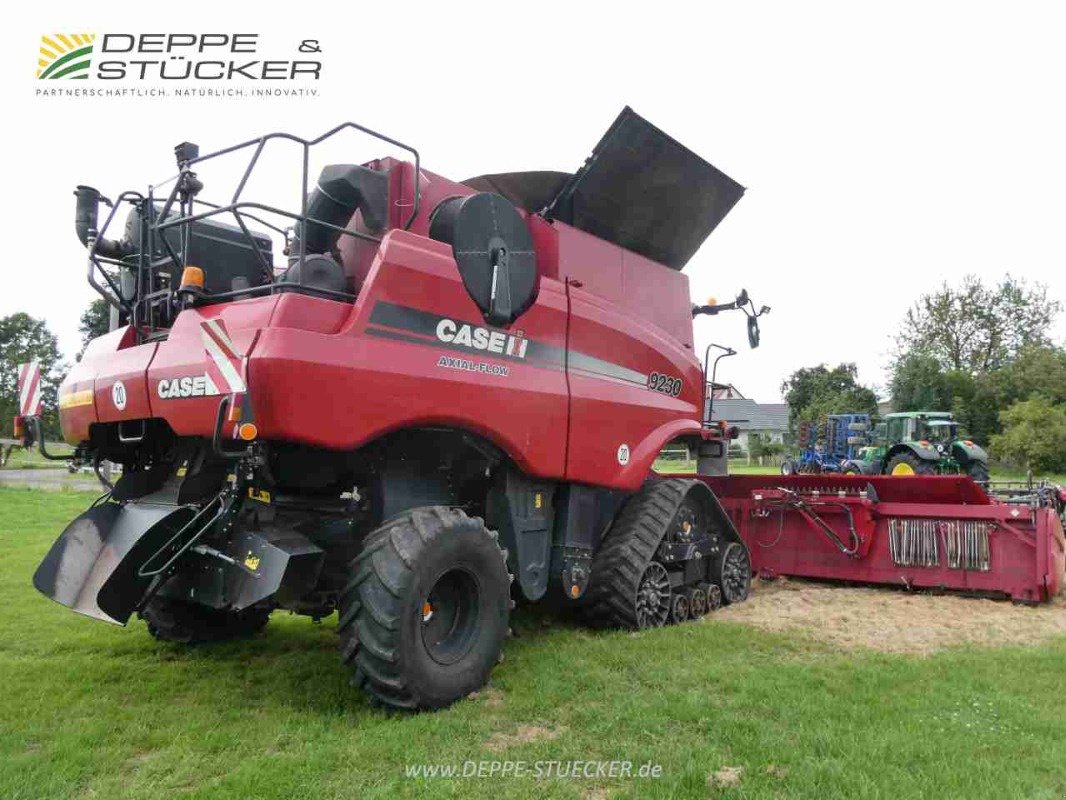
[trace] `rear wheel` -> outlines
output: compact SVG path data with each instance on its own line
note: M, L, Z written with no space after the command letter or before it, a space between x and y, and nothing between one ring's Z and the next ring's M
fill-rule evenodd
M781 475L788 476L794 474L798 470L796 464L790 459L786 459L782 461L780 468Z
M897 454L891 459L886 468L887 475L899 476L928 475L936 474L935 466L931 463L920 458L912 452L908 451Z
M974 461L969 464L968 472L969 476L976 482L987 483L990 478L988 467L986 462L978 461Z
M155 596L139 614L145 620L150 635L157 640L193 644L218 642L252 636L262 630L267 624L271 611L270 607L253 607L239 611L220 610L168 597Z
M507 629L511 602L505 552L498 546L496 533L488 530L481 519L469 517L457 508L431 507L407 512L367 536L360 554L349 567L351 578L340 599L338 628L343 662L353 671L353 682L384 706L409 709L434 709L446 706L484 685L499 657Z

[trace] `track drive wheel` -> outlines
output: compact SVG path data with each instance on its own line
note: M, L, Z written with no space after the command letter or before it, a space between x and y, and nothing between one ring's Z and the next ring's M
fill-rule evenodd
M350 579L340 598L338 627L342 660L352 670L353 683L364 689L375 701L387 707L417 710L443 708L484 685L499 658L508 627L511 599L505 552L499 547L496 533L487 529L483 521L454 508L436 506L416 509L398 516L367 536L361 552L349 566Z
M751 584L751 564L749 555L745 547L737 542L730 542L725 547L715 565L715 580L721 591L720 601L727 605L740 602L746 599L749 593Z
M269 607L254 606L240 611L225 611L164 596L155 596L138 615L145 620L150 635L157 640L190 644L217 642L249 637L261 631L267 624L271 611Z
M677 479L666 479L649 483L628 499L594 556L591 582L582 613L588 623L601 627L615 627L635 629L660 626L666 623L672 610L669 578L665 567L653 558L670 524L674 519L691 482Z

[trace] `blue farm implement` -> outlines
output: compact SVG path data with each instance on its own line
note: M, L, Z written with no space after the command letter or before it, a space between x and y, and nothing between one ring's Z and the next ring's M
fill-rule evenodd
M796 458L786 457L781 466L782 475L803 474L817 474L825 472L841 472L843 463L858 459L860 450L870 442L871 419L869 414L863 413L830 414L817 424L806 422L799 426L800 455Z

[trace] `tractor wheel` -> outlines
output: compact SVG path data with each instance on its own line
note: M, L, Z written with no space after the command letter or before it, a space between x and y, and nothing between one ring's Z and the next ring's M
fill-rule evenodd
M361 553L349 565L350 580L340 597L338 626L342 659L353 672L353 683L364 689L376 702L388 707L416 710L443 708L483 686L500 657L502 643L507 633L511 598L505 552L499 547L496 533L487 529L481 518L470 518L461 510L436 506L409 511L366 536Z
M855 464L848 463L842 467L841 472L846 475L862 475L861 470Z
M897 476L932 475L937 473L935 467L928 461L921 459L911 452L907 451L898 454L891 459L886 468L886 474Z
M740 602L746 599L749 593L751 584L751 564L749 555L744 545L737 542L730 542L724 549L716 563L714 569L715 582L721 590L721 602L727 605Z
M169 597L155 596L138 615L145 620L150 635L157 640L190 644L210 643L249 637L261 631L267 624L271 611L269 607L254 606L240 611L230 611L214 609L200 604L187 602Z
M986 462L980 461L974 461L969 464L968 475L975 481L981 483L987 483L990 478L988 467Z
M788 476L797 472L798 470L796 463L790 459L786 459L781 462L780 471L783 476Z
M666 623L672 610L669 577L664 566L652 558L682 503L689 481L668 479L649 483L628 499L594 556L591 583L582 612L587 623L599 627L615 627L635 629L661 626Z

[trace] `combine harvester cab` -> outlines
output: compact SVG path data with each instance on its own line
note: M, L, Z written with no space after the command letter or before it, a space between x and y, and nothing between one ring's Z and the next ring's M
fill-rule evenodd
M1031 493L1008 502L990 496L968 476L899 476L798 475L794 476L741 476L702 479L714 490L751 552L754 571L768 577L784 575L929 589L948 589L1033 603L1048 601L1062 590L1066 547L1054 489Z
M733 303L692 307L684 265L742 195L743 187L626 108L577 173L506 173L455 182L424 169L415 150L350 122L312 141L277 133L205 155L188 142L175 148L179 172L160 195L127 191L110 202L91 187L77 187L76 232L89 251L89 281L114 307L116 329L92 342L58 391L63 433L81 463L121 463L122 478L62 533L33 576L39 591L79 613L121 625L138 613L158 639L196 642L254 633L278 607L318 619L338 611L342 657L359 685L389 707L437 708L481 687L498 656L514 597L576 604L593 625L641 627L681 622L747 596L751 573L748 551L711 491L689 478L647 481L661 448L679 442L698 453L701 471L721 472L726 461L727 432L705 423L706 367L694 352L692 316L742 308L754 347L761 313L743 291ZM278 140L302 149L303 186L294 211L244 199L243 193L264 149ZM307 177L312 148L346 130L366 134L407 156L323 167L314 186ZM213 159L244 155L249 162L228 202L209 204L200 197ZM118 210L128 211L122 236L108 236ZM98 226L100 204L112 209Z

